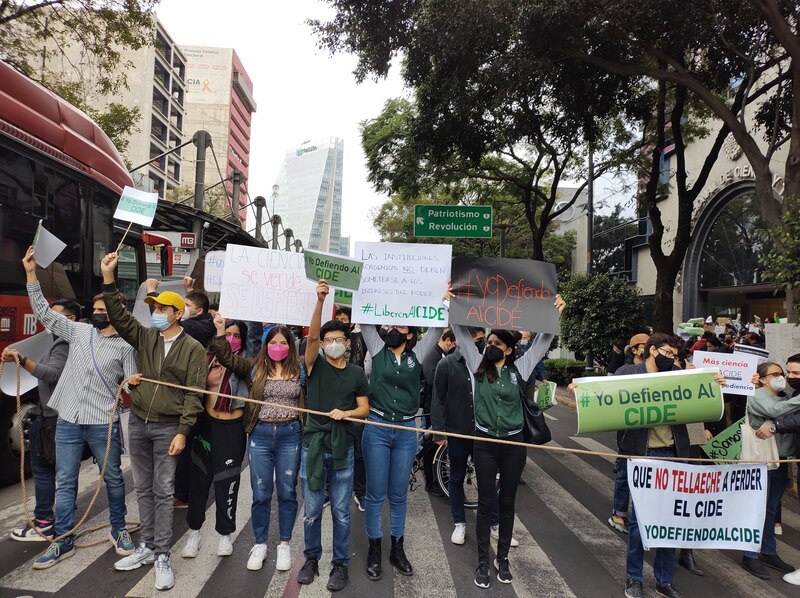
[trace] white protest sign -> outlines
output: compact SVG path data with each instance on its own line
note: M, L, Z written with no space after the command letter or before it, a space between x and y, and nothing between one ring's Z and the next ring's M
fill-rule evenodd
M765 331L766 343L771 359L785 368L785 366L789 357L800 352L800 327L792 323L783 323L775 324L771 323L765 325Z
M306 278L303 254L298 253L228 244L225 257L220 304L220 312L226 318L304 326L308 324L317 301L316 290L317 283ZM333 310L333 292L330 292L323 308L322 322L329 320Z
M222 288L222 283L225 261L225 251L219 250L208 252L205 257L204 280L204 287L207 292L221 292Z
M130 187L126 186L119 201L115 212L113 218L120 220L138 224L147 227L151 226L156 212L158 201L158 194L146 192Z
M755 346L738 343L734 345L734 354L746 354L758 356L758 365L770 359L770 353L768 350Z
M698 368L718 368L725 378L728 385L722 389L726 393L748 396L752 396L756 388L751 384L751 380L756 371L759 361L759 356L747 353L737 353L731 354L702 351L694 351L693 356L693 364Z
M37 230L32 244L37 265L43 268L48 268L64 249L67 245L53 234L43 227L42 220L39 220Z
M442 297L447 290L451 266L452 246L442 244L419 244L355 242L355 259L363 262L361 284L359 290L353 294L352 321L364 324L391 324L445 327L448 322L448 310L442 302Z
M46 355L54 341L54 337L50 333L42 332L17 342L9 345L8 348L17 350L20 354L38 363ZM12 397L16 396L16 368L14 362L7 362L0 380L0 392ZM38 379L34 377L23 368L20 368L20 395L24 394L38 386Z
M647 459L629 459L628 464L628 479L644 549L662 547L675 548L729 549L758 552L762 541L762 532L766 511L767 485L767 472L765 464L690 465L676 462Z

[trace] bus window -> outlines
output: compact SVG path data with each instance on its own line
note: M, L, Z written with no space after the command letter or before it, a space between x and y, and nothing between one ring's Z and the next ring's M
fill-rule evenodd
M128 302L128 306L132 309L135 303L138 290L141 283L139 279L139 268L136 249L133 246L123 243L119 250L119 259L117 271L117 288L123 292Z
M97 276L101 276L100 263L103 257L114 250L112 232L112 206L103 193L95 192L94 196L95 200L92 205L92 224L93 240L92 263L93 273Z

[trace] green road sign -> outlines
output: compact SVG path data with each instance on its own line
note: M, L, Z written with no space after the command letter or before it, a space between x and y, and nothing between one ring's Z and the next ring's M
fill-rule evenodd
M492 238L492 206L456 206L434 205L415 205L414 216L414 237L485 238Z

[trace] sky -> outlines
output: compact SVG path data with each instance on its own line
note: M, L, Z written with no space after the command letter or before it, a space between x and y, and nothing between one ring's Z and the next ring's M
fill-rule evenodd
M366 178L365 158L360 145L359 122L376 117L387 100L405 94L398 69L394 69L387 80L357 84L352 73L356 64L355 57L341 53L331 57L327 51L317 48L316 37L304 20L311 18L325 20L334 14L329 6L315 0L293 0L289 2L258 2L251 0L162 0L157 9L157 16L177 44L234 47L253 82L257 110L252 121L250 177L248 187L251 198L261 194L269 200L285 152L306 140L323 140L333 136L344 139L343 203L342 234L351 236L351 242L379 240L369 215L370 208L379 206L387 197L376 193Z

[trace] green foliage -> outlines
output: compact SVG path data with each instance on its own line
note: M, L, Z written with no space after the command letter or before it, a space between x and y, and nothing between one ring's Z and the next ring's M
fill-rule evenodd
M800 244L800 198L793 196L787 196L784 200L785 204L782 219L782 228L770 230L768 233L772 242L772 247L760 261L765 268L764 275L766 279L772 281L780 288L786 291L787 297L794 298L793 310L799 310L800 306L797 302L800 295Z
M230 204L226 190L221 185L205 190L204 197L204 204L203 211L222 219L230 219L231 215ZM166 200L185 205L194 206L194 187L189 185L180 185L169 191L166 196Z
M559 289L568 306L561 317L561 328L562 344L572 351L585 354L590 351L597 356L606 355L615 341L629 338L644 327L643 304L637 288L627 284L625 280L604 274L575 274Z
M559 358L555 359L545 359L544 363L546 374L546 379L555 383L561 386L565 386L570 384L574 378L581 377L585 372L585 363L574 359Z

